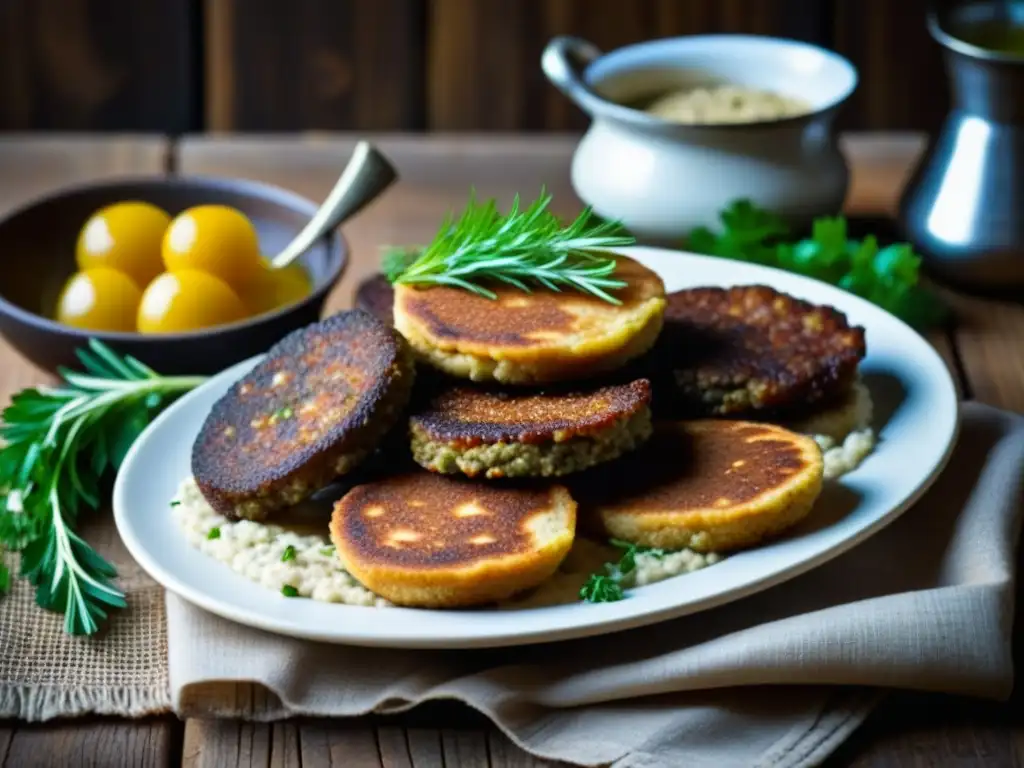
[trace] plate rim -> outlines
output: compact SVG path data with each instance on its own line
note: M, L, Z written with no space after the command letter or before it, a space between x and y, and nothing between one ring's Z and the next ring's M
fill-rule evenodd
M115 479L113 491L113 515L118 532L132 558L156 582L185 601L222 618L271 633L315 641L352 646L431 649L497 648L557 642L620 632L706 611L754 595L804 574L849 551L895 521L930 489L948 464L960 434L963 402L960 388L947 363L927 339L903 321L862 298L843 292L851 303L866 305L919 338L923 352L932 356L945 375L942 384L951 391L954 408L948 438L941 456L931 469L902 500L849 535L814 554L732 588L698 598L611 618L598 618L558 629L544 626L513 632L465 637L418 636L339 632L336 625L329 631L297 628L276 617L229 604L192 586L150 556L148 549L136 535L127 511L125 478L150 437L200 392L226 380L234 380L265 356L260 354L230 366L170 405L145 428L128 452ZM665 248L636 246L618 250L624 254L681 257L704 261L722 262L720 258ZM823 286L830 291L843 291L834 285L767 266L740 264L739 276L749 266L756 273L767 271L811 288ZM322 603L323 608L379 612L379 608ZM445 614L450 612L390 607L386 610ZM735 284L754 284L741 278ZM267 589L268 598L275 595Z

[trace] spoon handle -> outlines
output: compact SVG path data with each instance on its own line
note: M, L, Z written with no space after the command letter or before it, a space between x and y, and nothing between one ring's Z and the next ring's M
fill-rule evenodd
M388 160L372 145L365 141L360 141L347 165L333 188L314 216L293 241L270 261L274 269L285 267L312 246L319 238L351 217L379 195L398 178L397 172Z

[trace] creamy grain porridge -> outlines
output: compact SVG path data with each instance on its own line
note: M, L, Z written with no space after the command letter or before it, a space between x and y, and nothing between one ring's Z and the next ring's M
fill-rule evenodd
M328 539L324 522L324 534L298 532L274 523L229 519L212 509L203 497L192 477L181 483L172 510L190 545L221 562L245 577L280 594L285 587L294 588L296 595L324 602L383 607L391 604L362 587L344 568ZM590 574L599 571L604 563L617 560L622 553L611 546L580 538L556 574L542 586L528 594L506 602L502 608L521 608L578 602L580 589ZM625 586L649 584L711 565L722 558L716 554L703 555L689 549L657 557L641 553L636 558L636 570L623 582Z
M809 103L803 100L764 90L734 85L720 85L679 90L664 94L651 101L644 110L648 113L665 120L682 124L703 124L748 123L774 120L809 113L811 109Z

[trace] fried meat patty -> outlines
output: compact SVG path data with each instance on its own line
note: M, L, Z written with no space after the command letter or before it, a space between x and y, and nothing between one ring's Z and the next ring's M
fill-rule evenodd
M487 478L566 475L618 457L642 444L651 432L650 385L645 379L586 391L508 392L457 386L443 391L410 417L410 432L413 458L423 467L444 474L462 473L473 478L481 474Z
M389 326L393 325L394 290L391 284L383 274L376 274L362 280L356 290L354 300L355 307L368 312L376 317Z
M398 420L410 397L414 376L413 355L402 337L365 311L351 309L289 334L270 349L265 358L235 384L215 403L193 446L192 472L203 495L215 510L232 517L259 520L278 510L295 504L356 467L372 452Z
M564 487L518 488L471 482L416 470L355 487L335 504L330 525L330 537L345 568L368 589L397 605L428 607L454 607L480 605L497 601L541 584L554 573L571 548L575 535L576 503Z
M845 396L855 378L858 364L866 354L864 329L850 326L844 314L828 306L817 306L759 284L729 288L705 287L679 291L666 296L665 327L655 355L665 367L662 377L677 416L727 416L756 418L779 414L792 419Z
M395 289L394 326L409 340L420 360L453 377L482 382L498 382L510 384L546 384L586 379L618 368L652 348L661 329L664 304L664 284L658 274L634 260L618 255L615 277L628 284L613 294L621 303L617 305L579 291L538 288L528 293L507 284L491 286L497 295L495 300L458 287L397 285Z

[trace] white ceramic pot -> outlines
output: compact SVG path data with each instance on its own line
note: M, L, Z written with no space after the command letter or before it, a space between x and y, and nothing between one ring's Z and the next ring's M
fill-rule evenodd
M619 220L641 241L658 244L676 244L697 226L719 227L719 211L741 197L784 217L795 227L805 226L814 216L839 213L846 194L850 175L833 130L834 116L856 87L858 74L850 62L836 54L806 43L767 37L739 35L703 35L656 40L622 48L604 55L589 42L569 37L554 38L543 52L542 67L549 80L594 119L574 153L571 181L578 195L601 216ZM627 106L673 89L728 82L800 98L812 105L808 114L766 122L716 125L678 125Z

